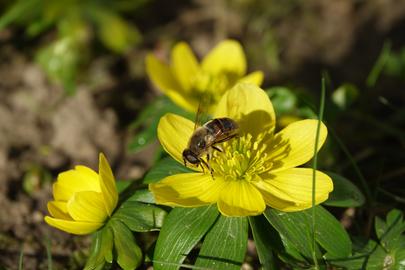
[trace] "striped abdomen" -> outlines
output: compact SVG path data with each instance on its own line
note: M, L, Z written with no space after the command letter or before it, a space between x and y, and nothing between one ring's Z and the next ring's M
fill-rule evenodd
M223 142L232 138L237 134L238 130L238 124L233 120L229 118L216 118L204 124L204 126L215 139L215 143Z

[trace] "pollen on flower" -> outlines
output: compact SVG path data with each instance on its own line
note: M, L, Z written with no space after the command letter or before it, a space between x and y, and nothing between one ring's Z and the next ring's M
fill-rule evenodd
M213 153L213 157L211 161L211 165L216 175L221 175L227 180L237 180L254 181L258 178L254 176L270 171L273 166L273 162L270 159L267 153L268 145L269 140L264 132L255 137L248 133L222 144L221 147L223 150L222 152L216 151Z

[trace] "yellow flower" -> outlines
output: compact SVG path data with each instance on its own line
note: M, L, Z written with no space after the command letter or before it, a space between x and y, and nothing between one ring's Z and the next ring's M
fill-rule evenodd
M246 59L241 45L236 40L225 40L218 44L199 64L195 56L188 45L183 42L176 44L171 53L171 65L169 66L158 60L153 54L148 54L146 58L146 70L153 83L179 106L189 111L194 112L198 106L202 93L207 102L210 106L206 109L210 111L219 100L224 93L235 85L235 83L242 81L260 85L263 80L263 73L260 71L253 72L246 76Z
M267 206L284 211L297 211L310 208L312 204L312 168L294 168L307 162L313 157L318 120L302 120L293 123L274 135L275 115L271 102L265 92L256 85L241 83L225 93L214 112L214 118L229 117L237 121L240 127L240 132L238 137L221 144L222 152L214 151L210 164L214 171L214 179L206 169L203 173L200 168L193 168L195 172L178 174L169 176L157 183L150 184L149 188L153 193L157 203L171 206L194 207L216 203L221 213L226 216L248 216L261 214ZM163 147L175 160L182 163L182 151L186 148L188 140L193 132L194 123L180 116L173 114L167 114L159 121L158 132L158 137ZM315 199L317 204L326 200L333 189L333 184L330 178L320 171L316 171L316 188ZM324 124L321 124L318 146L321 147L327 136L327 130Z
M76 166L75 169L63 172L58 175L57 181L53 186L54 201L48 202L48 210L51 216L46 216L45 221L50 225L64 231L74 234L88 234L100 228L104 223L107 217L111 215L117 204L118 200L118 193L116 187L115 180L108 162L103 154L99 155L99 174L89 168L84 166Z

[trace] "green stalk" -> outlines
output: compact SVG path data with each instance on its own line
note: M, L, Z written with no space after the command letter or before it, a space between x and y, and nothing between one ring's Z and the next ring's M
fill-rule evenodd
M51 242L49 236L47 236L45 242L47 255L48 265L48 270L52 270L52 259L51 246Z
M316 256L316 221L315 217L316 211L315 205L316 193L315 194L316 188L316 178L317 162L318 144L321 124L323 119L325 99L325 92L326 86L325 77L323 74L322 78L322 82L320 102L320 106L319 110L317 128L315 140L314 155L312 167L313 168L312 179L312 228L313 232L312 239L313 240L312 245L312 252L313 260L315 265L315 269L319 269L319 267Z
M23 246L21 246L21 249L19 259L19 264L18 268L19 270L23 270L23 263L24 253Z

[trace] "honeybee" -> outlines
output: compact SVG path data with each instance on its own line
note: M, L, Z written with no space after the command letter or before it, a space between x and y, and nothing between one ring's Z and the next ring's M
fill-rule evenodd
M215 144L221 143L229 140L233 138L238 135L238 130L239 126L235 121L229 118L218 118L210 120L203 125L195 129L188 143L188 147L182 153L184 164L187 167L187 162L194 165L200 166L204 170L203 163L209 170L213 176L213 171L209 164L210 154L211 156L212 149L222 152L220 148L216 147ZM207 154L207 161L201 158L205 154Z

